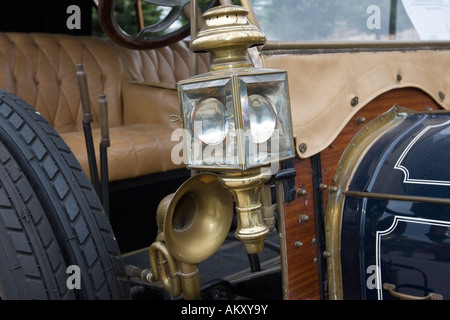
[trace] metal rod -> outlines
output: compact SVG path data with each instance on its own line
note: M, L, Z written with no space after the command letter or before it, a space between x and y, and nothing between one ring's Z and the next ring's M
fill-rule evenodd
M396 38L396 27L397 11L398 5L397 0L391 0L390 9L389 28L389 40L395 40Z
M312 50L317 50L322 53L337 52L360 52L369 50L371 51L400 51L435 50L447 50L450 46L450 42L441 40L429 41L404 41L398 40L394 41L390 40L380 40L378 41L347 41L343 42L335 41L303 41L299 42L291 41L268 41L263 48L264 51L273 50L292 50L299 49L298 54L310 54Z
M261 267L259 258L257 254L248 254L249 263L250 263L251 272L257 272L261 271Z
M250 0L241 0L241 5L249 11L248 18L249 22L254 25L259 29L261 29L261 27L258 21L251 2Z
M389 200L403 201L420 202L428 203L441 204L450 205L450 199L443 198L427 197L420 196L400 195L390 194L376 193L368 192L350 191L346 191L345 196L364 198L378 199Z
M137 0L135 4L136 13L138 22L139 31L143 29L145 27L143 13L142 8L142 4L141 0Z
M315 155L311 158L312 174L313 182L314 202L316 233L317 257L317 262L319 274L319 281L320 297L322 300L326 299L327 267L327 263L322 254L326 249L325 241L324 216L324 207L323 192L320 187L322 183L321 153Z
M135 278L139 279L148 283L152 283L152 270L150 269L142 269L133 265L125 265L125 269L127 276L131 278Z
M83 127L85 138L91 181L92 185L98 196L100 196L100 191L97 166L92 134L91 127L91 123L93 119L91 111L86 73L85 72L82 64L77 64L77 77L79 86L80 96L81 103L83 111Z
M282 286L282 293L283 299L288 300L289 298L289 288L288 271L287 258L286 235L285 221L284 204L284 190L283 181L279 180L275 181L276 189L276 202L278 217L278 229L279 233L281 270Z
M109 218L109 187L108 164L107 149L110 145L109 131L108 118L108 107L106 97L104 94L100 94L99 104L101 117L100 119L101 123L101 131L100 154L101 176L101 198L104 209Z
M190 22L190 32L191 42L196 37L198 30L199 26L198 19L198 14L199 10L198 5L198 0L192 0L191 2L191 6L190 15L191 13ZM194 76L198 74L198 55L191 50L189 51L190 65L190 76Z

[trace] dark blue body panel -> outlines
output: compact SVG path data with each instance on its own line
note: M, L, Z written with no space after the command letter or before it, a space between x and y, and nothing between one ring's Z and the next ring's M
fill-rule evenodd
M432 292L438 293L450 300L450 202L450 114L412 114L399 124L385 132L369 149L355 171L347 190L376 194L406 196L414 196L407 200L395 200L385 197L346 196L342 221L341 251L342 273L344 299L392 299L390 293L382 288L382 283L392 283L397 287L397 291L419 297L425 296ZM426 201L428 197L434 201Z

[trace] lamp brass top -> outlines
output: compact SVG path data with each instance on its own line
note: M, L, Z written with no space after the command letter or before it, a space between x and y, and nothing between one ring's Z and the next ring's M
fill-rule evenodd
M229 68L246 67L253 67L253 63L247 58L247 49L252 46L265 44L266 40L264 33L247 20L248 10L240 6L230 5L224 5L207 10L202 16L205 23L195 38L191 42L191 49L195 52L203 52L208 51L212 53L213 59L210 69L211 71Z

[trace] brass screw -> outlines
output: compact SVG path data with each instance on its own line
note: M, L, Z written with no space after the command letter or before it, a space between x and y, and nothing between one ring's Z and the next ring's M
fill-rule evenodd
M338 191L338 187L336 186L330 186L329 189L330 191L334 192Z
M299 146L299 150L301 154L302 152L302 154L306 152L307 150L307 145L305 143L301 143Z
M301 214L299 217L299 219L298 223L301 224L302 224L308 221L309 220L309 216L305 214Z
M296 192L297 192L297 194L299 197L304 196L308 193L307 192L305 189L299 188L298 188Z
M326 258L331 257L331 253L327 251L324 251L323 253L323 257L325 257Z
M364 117L359 116L356 118L356 122L358 126L359 125L365 122L366 120L366 118Z

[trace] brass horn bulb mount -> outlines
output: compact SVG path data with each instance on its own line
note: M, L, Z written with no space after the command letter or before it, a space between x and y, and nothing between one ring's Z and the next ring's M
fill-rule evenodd
M259 168L248 172L229 172L220 174L219 179L224 186L230 190L234 197L236 210L238 217L238 226L234 236L240 241L248 254L258 254L264 249L264 242L269 230L263 221L261 213L261 196L262 186L270 180L271 176L269 172Z

